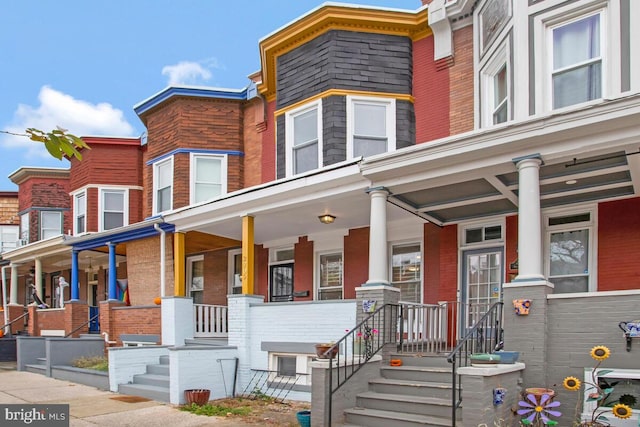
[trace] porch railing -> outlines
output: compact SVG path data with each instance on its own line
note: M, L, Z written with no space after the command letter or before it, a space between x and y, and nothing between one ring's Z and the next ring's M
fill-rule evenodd
M11 325L22 319L27 318L28 320L29 312L27 311L26 310L23 314L9 322L4 325L0 327L0 330L4 332L6 328L9 328L7 333L4 334L7 336L11 336L12 334L12 328L10 328Z
M195 332L194 337L199 338L224 337L228 337L228 319L227 306L216 305L194 304L194 316Z
M332 410L332 400L334 393L368 362L371 358L381 350L385 344L398 344L398 321L401 306L393 304L385 304L367 317L352 329L323 354L329 359L328 411L328 425L331 426Z
M455 332L455 317L458 311L456 303L423 304L400 302L401 307L399 325L399 352L440 353L449 350L456 339Z
M503 302L500 301L495 303L469 328L447 357L448 362L452 364L452 411L451 426L456 427L456 417L457 411L462 402L462 390L460 378L457 372L457 368L469 366L470 355L474 353L492 353L498 349L502 345L503 333L502 325L503 313ZM464 315L474 318L472 310L468 310Z

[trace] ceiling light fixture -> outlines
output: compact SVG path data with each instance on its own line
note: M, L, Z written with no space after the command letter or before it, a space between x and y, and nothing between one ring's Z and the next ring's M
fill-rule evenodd
M318 217L321 223L326 224L330 224L334 222L336 218L335 216L328 214L323 214Z
M569 180L568 180L564 183L568 185L573 185L577 183L577 180L573 179Z

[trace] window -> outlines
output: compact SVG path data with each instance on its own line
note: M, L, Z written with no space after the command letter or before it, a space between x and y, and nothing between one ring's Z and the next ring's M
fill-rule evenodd
M309 363L313 357L307 354L283 353L279 353L269 352L269 388L283 389L299 391L310 391L311 379Z
M128 215L127 190L102 189L100 191L101 197L100 202L101 210L101 231L108 230L128 225Z
M86 193L82 192L83 193L76 194L74 198L74 235L81 234L86 232Z
M393 245L391 250L392 254L391 267L391 279L392 285L398 287L401 291L400 297L401 301L421 303L421 247L419 243L409 243L411 244Z
M320 168L323 164L322 160L322 119L321 100L292 111L286 114L286 161L287 175L294 175Z
M566 22L551 28L552 52L552 76L553 108L560 108L600 98L602 97L602 65L603 59L601 53L601 12L580 18L567 23Z
M293 301L294 279L294 248L286 248L284 249L274 249L270 251L270 264L269 268L270 276L270 301L274 302Z
M42 211L40 214L40 235L42 240L57 236L62 234L62 213L58 211Z
M555 293L587 292L595 289L592 281L591 262L593 258L592 250L595 246L593 240L593 212L550 216L546 217L547 235L547 251L548 255L546 265L548 280L555 285Z
M227 165L226 156L215 156L211 155L191 154L191 204L213 199L226 193L226 173Z
M481 89L482 123L484 127L506 122L510 119L510 77L510 67L507 60L508 56L508 44L506 43L498 48L484 67L481 73Z
M172 157L161 162L154 164L154 191L153 210L155 214L171 210L172 208L172 197L173 175L173 159Z
M0 252L3 252L7 250L15 249L18 245L18 241L19 227L14 225L0 225Z
M189 285L189 294L193 299L194 304L203 304L204 276L204 255L199 255L197 256L189 257L186 262L187 266L187 282Z
M242 294L242 251L243 250L239 249L228 251L228 265L229 277L228 281L229 285L229 294Z
M502 240L502 227L499 225L490 225L492 226L470 227L464 229L464 244L467 245L477 243L481 243L489 241L495 241Z
M347 146L349 158L365 157L395 150L396 146L395 105L395 99L390 99L347 96L347 127L348 131Z
M29 213L25 213L20 216L20 227L21 231L20 236L20 241L21 245L27 245L30 241L30 217Z
M332 253L328 254L319 254L319 271L318 275L319 279L317 300L322 300L343 299L343 258L341 253Z

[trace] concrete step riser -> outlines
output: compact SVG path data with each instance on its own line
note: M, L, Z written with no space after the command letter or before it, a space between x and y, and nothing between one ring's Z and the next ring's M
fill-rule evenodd
M162 355L164 356L160 356L159 361L161 365L169 365L170 361L170 360L168 355Z
M119 386L118 392L122 394L144 397L150 399L163 402L170 402L170 394L168 388L166 391L150 390L137 387L135 384L123 384Z
M450 368L451 364L447 362L446 357L436 356L419 356L399 354L396 354L391 356L392 359L399 359L403 361L403 366L409 366L432 367L441 367Z
M405 370L401 368L381 368L381 374L384 378L393 379L409 380L417 382L431 382L450 383L452 378L451 372L441 371L427 371Z
M406 402L401 402L397 400L387 400L383 398L373 398L357 397L357 406L365 408L403 413L425 415L435 417L446 417L451 415L451 405L447 406L443 401L442 405L428 403Z
M369 389L378 393L397 394L410 396L429 397L447 399L451 399L452 395L451 388L432 387L416 385L410 385L371 383Z
M169 389L170 385L170 381L168 376L161 378L155 376L151 376L144 374L139 375L134 375L133 380L133 384L142 384L155 386L162 387Z
M403 420L374 417L363 414L347 414L346 419L347 423L360 426L373 427L441 427L446 424L439 425L433 424L428 424Z
M147 365L147 373L150 374L165 375L169 376L169 365L163 365L157 364L159 365Z
M26 365L24 369L28 372L40 374L44 375L45 373L46 368L43 364L41 367L38 365Z

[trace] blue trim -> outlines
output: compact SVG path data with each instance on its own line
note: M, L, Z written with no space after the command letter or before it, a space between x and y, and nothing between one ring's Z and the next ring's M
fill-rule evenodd
M544 163L542 156L538 153L534 153L534 154L517 157L512 159L512 162L516 165L521 161L529 159L537 159L541 161L541 165L545 164Z
M71 301L79 301L79 282L78 259L78 251L74 250L72 251L71 264Z
M166 159L176 154L192 153L199 154L229 155L240 156L244 156L244 153L242 151L230 150L201 149L178 148L155 158L149 160L145 163L148 166Z
M108 286L108 300L115 300L117 297L117 284L116 253L116 244L112 242L108 242L109 255L109 263Z
M147 225L148 226L118 233L108 234L100 236L97 236L93 239L88 240L72 245L73 250L76 251L89 250L104 246L111 242L115 244L122 243L159 235L159 232L154 228L154 224ZM165 232L173 233L175 229L174 224L164 223L159 223L158 226Z
M139 116L152 108L161 104L167 100L175 96L181 96L224 99L244 101L248 99L248 87L239 90L235 89L211 88L170 87L168 87L155 95L139 104L134 107L135 113Z

